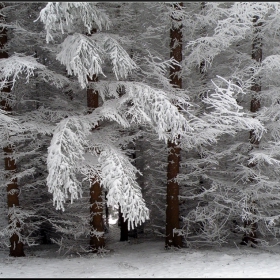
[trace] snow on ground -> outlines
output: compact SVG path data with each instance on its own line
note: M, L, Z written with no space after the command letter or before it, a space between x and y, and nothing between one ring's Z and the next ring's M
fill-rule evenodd
M199 249L186 248L179 250L164 250L164 240L158 240L139 238L129 242L120 242L116 241L110 245L111 251L102 257L96 254L59 256L57 254L57 245L40 245L35 248L26 250L26 257L16 258L8 257L8 251L0 251L0 278L192 278L224 278L239 277L278 278L280 274L280 246L278 245L267 251L263 249L253 248L245 246L235 246L235 244L217 248Z
M280 274L280 245L276 245L268 249L260 248L253 248L237 244L241 236L236 236L229 244L219 247L189 248L164 250L164 239L159 240L151 237L145 237L140 235L138 239L131 238L128 242L119 242L119 229L116 223L118 219L110 220L110 232L106 243L108 244L108 252L102 255L92 254L76 254L58 255L58 247L56 244L46 245L40 245L25 249L26 257L15 258L8 256L9 251L0 250L0 278L234 278L279 278Z

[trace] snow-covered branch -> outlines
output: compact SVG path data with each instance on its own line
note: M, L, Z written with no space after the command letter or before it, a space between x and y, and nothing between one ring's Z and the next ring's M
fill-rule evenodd
M225 133L235 134L237 131L244 130L254 130L255 135L256 139L260 139L265 129L258 119L256 119L242 111L243 107L237 104L235 96L237 92L242 92L241 88L229 81L227 81L221 77L217 77L221 79L227 84L227 87L223 88L217 85L213 82L214 87L215 85L215 92L203 99L203 102L208 105L211 105L208 107L214 110L209 113L203 113L208 123L210 123L214 127L221 128L219 129Z
M112 95L112 92L115 92L123 86L125 94L116 100L112 101L109 100L112 106L117 107L124 103L126 107L129 101L131 104L124 113L125 113L124 118L129 118L131 123L149 123L154 128L158 135L159 139L175 141L179 135L187 134L195 129L190 124L188 119L184 116L172 102L166 92L160 89L157 89L139 82L114 82L106 83L102 81L93 85L95 89L99 92L100 96L105 99L108 94ZM185 100L179 99L185 104L180 104L182 107L190 104ZM112 111L106 110L109 112L115 111L113 108Z
M47 164L49 173L47 179L48 191L53 194L53 203L56 204L56 209L64 209L64 205L63 205L68 197L68 192L72 203L74 199L78 199L82 193L81 184L77 179L75 174L78 172L79 168L78 164L80 160L83 160L84 149L87 144L86 136L90 133L91 128L90 123L81 118L73 117L69 117L60 122L54 132L50 147L48 149L48 153Z
M27 56L20 54L15 54L6 59L1 59L0 62L0 89L4 89L3 88L11 85L13 89L13 87L16 81L20 76L22 74L24 74L26 78L26 82L28 83L31 76L34 76L34 70L37 69L45 70L46 67L38 62L37 61L33 56Z
M92 40L90 36L89 36L76 33L68 36L64 41L61 46L62 49L56 58L64 65L66 66L66 69L69 75L77 75L80 84L82 88L85 88L87 84L87 76L91 77L95 74L102 74L105 76L102 70L103 56L104 51L96 40Z
M88 77L92 77L95 73L96 75L101 74L105 76L102 70L102 65L107 57L110 60L113 66L113 71L117 79L119 77L126 78L130 71L131 71L137 67L134 61L129 56L119 43L112 37L106 34L96 34L93 36L89 36L76 33L67 37L62 44L60 53L57 55L57 59L65 66L69 75L77 75L80 84L82 88L85 88L88 82Z
M96 7L96 3L84 2L49 2L46 7L41 10L39 18L36 20L40 19L44 23L46 32L46 40L48 44L53 39L52 32L55 31L60 30L63 35L65 31L69 31L77 22L77 20L81 20L83 24L86 28L88 33L91 33L95 23L101 31L103 27L108 30L110 23L109 19L104 12Z
M101 177L101 185L108 190L107 197L107 201L108 205L115 206L120 205L122 214L123 214L125 220L128 220L128 227L133 229L135 225L140 224L149 218L149 211L142 197L141 189L136 181L136 175L137 169L134 167L126 156L112 147L106 147L101 153L98 159L101 166L100 179Z

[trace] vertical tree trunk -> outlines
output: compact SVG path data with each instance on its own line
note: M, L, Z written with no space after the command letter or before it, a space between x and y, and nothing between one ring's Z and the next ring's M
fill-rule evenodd
M124 221L123 213L122 215L120 204L118 210L119 214L118 225L120 228L120 241L128 241L128 220ZM121 86L117 91L120 97L124 95L125 94L125 90L124 86Z
M207 73L205 67L206 65L205 60L202 60L199 66L199 70L201 82L203 86L206 86L207 82L206 81ZM201 174L199 180L198 193L202 193L204 192L205 184L206 183L202 175ZM200 32L201 36L201 37L205 37L207 34L207 29L205 25L203 26L202 27ZM201 91L199 96L202 101L207 95L207 89L205 88L204 87L202 93ZM205 9L206 5L206 2L201 2L200 5L201 11L204 16L206 13ZM197 225L202 232L204 230L204 226L202 222L198 222ZM199 153L199 158L202 159L203 157L203 153ZM203 166L202 169L204 168Z
M205 79L206 73L205 69L206 63L205 65L205 60L203 60L200 64L199 69L202 79L204 82L205 85ZM201 29L201 36L203 37L207 35L207 31L206 26L203 26ZM201 11L205 14L205 12L206 2L201 2L200 7L201 7Z
M90 226L91 230L90 241L90 249L94 252L98 252L98 248L102 248L105 246L104 231L103 209L102 190L100 183L93 178L92 183L90 190ZM98 92L91 89L87 86L87 105L90 113L96 108L98 107ZM98 78L96 74L92 78L88 77L88 82L98 82ZM103 235L99 236L95 236L94 231L100 232ZM94 28L91 33L95 33L98 31ZM97 129L98 127L92 128Z
M124 221L124 219L123 215L121 211L121 209L119 206L119 217L120 235L120 241L128 241L128 237L129 233L128 228L128 220ZM119 95L122 96L125 94L125 88L122 86L118 91ZM133 49L131 49L130 52L130 57L132 60L133 56ZM133 81L129 75L128 79L129 81ZM135 160L136 155L134 152L133 157ZM122 6L118 6L119 9ZM119 11L119 10L120 9L116 10Z
M105 193L105 198L104 196L105 200L105 226L106 224L105 232L109 232L109 209L107 201L107 196L108 192L106 190Z
M120 208L120 205L119 207L119 218L120 234L120 241L128 241L128 220L124 221L124 218Z
M167 196L166 200L167 204L166 211L166 232L165 247L167 248L171 246L178 247L182 247L182 237L173 231L180 228L179 215L179 185L175 180L179 172L180 156L180 147L174 143L168 141L168 153L167 180ZM174 57L179 63L182 61L182 25L177 26L179 20L174 18L171 15L172 25L170 32L170 40L171 38L170 47L170 57ZM171 84L178 88L182 88L182 80L180 76L178 76L181 67L176 65L174 68L170 68L170 72ZM179 3L178 6L172 3L173 9L180 9L183 5L183 3Z
M137 227L136 227L132 230L129 233L128 228L128 220L124 221L124 218L119 205L119 217L120 235L120 241L128 241L129 234L135 238L139 237L138 236L138 234ZM136 152L134 147L134 153L132 154L132 158L135 160L136 158ZM134 162L135 165L135 161Z
M90 190L90 205L91 203L90 212L90 227L92 232L90 238L90 249L94 252L98 252L98 248L102 248L105 246L104 231L103 208L102 189L99 181L97 181L93 177L92 184ZM89 113L93 111L94 109L98 107L98 92L93 90L88 87L87 90L87 105L89 109ZM98 78L95 74L91 80L88 76L88 82L98 82ZM102 234L101 236L96 236L93 232L96 231ZM95 33L98 31L94 28L91 33ZM97 129L98 127L93 128Z
M18 199L19 191L18 185L16 179L14 179L9 183L7 185L7 196L8 208L10 209L14 207L16 208L19 207L19 197ZM23 246L23 242L19 241L19 237L15 232L10 238L10 256L16 257L20 257L25 256ZM9 156L13 153L13 149L10 145L4 148L3 147L5 158L5 170L10 172L7 176L7 178L11 177L16 171L16 167L15 160ZM19 222L18 223L17 221L16 226L17 227L19 232L21 231L21 226ZM13 221L12 221L9 216L9 224L12 224Z
M16 179L12 179L7 185L7 202L9 210L15 207L19 207L19 197L18 199L19 191L18 185ZM7 172L7 180L16 173L16 165L15 161L11 156L13 153L13 149L11 145L7 145L9 146L3 148L5 160L5 169ZM10 238L10 256L17 257L25 256L23 248L23 242L19 241L19 237L15 232ZM3 51L7 42L7 31L4 27L0 32L0 49L1 47L0 55L0 59L4 59L8 58L8 53L5 51ZM12 108L5 99L1 99L1 109L11 112ZM4 93L8 96L10 93L10 87L6 87L2 89L2 94ZM16 226L19 232L21 231L20 229L21 225L17 221ZM2 22L4 21L4 17L0 15L0 21ZM9 215L9 224L11 225L13 221L11 220Z
M252 59L254 59L257 63L261 63L262 59L262 47L261 38L260 34L261 22L257 23L259 17L255 16L253 20L254 26L254 30L255 38L253 39L252 50ZM255 113L256 112L260 109L260 102L259 98L255 97L254 97L251 102L250 110ZM261 92L261 87L260 82L261 81L256 78L255 77L254 83L251 88L252 91L257 92L255 93ZM254 133L253 130L250 134L250 139L251 143L259 145L259 142L254 139Z
M262 46L260 33L261 29L261 22L258 23L258 17L254 16L253 20L254 32L254 37L252 45L252 59L256 61L257 63L261 63L262 59ZM242 245L246 245L250 242L257 244L257 232L256 234L257 228L257 223L251 220L245 220L244 223L244 227L250 229L250 233L248 234L245 233L241 243ZM254 96L252 100L251 99L250 111L254 113L258 111L261 107L260 100L258 96ZM261 86L259 78L255 78L252 87L251 85L251 90L256 93L261 92ZM250 131L250 143L256 146L260 145L259 144L259 140L255 139L255 135L254 131ZM256 202L252 200L249 204L249 209L246 209L253 214L255 214L254 206ZM254 163L248 166L253 168Z

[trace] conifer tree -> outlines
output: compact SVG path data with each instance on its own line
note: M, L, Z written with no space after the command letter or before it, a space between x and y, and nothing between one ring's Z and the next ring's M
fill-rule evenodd
M25 256L24 252L23 245L21 238L22 231L21 224L17 216L19 209L19 190L16 176L17 168L13 153L13 148L12 143L7 142L7 146L3 148L4 153L5 163L6 176L8 180L7 187L7 197L8 209L10 242L10 256L16 257L20 257ZM11 93L11 89L9 85L7 85L1 89L1 109L6 111L10 113L12 112L12 105L9 101ZM8 52L6 48L8 38L7 37L7 29L3 28L0 33L0 46L1 50L0 55L0 59L8 59ZM0 21L4 23L4 16L0 14ZM7 137L11 138L11 134Z
M169 152L168 156L167 177L167 191L166 224L166 238L165 245L167 248L171 246L182 247L182 236L178 235L176 230L180 229L179 214L179 185L176 178L179 173L180 159L180 148L177 143L168 141L168 148ZM178 63L182 62L182 24L180 18L176 18L176 13L174 12L175 16L171 14L172 26L171 24L170 37L171 40L170 45L170 57L175 59ZM178 65L175 65L170 68L170 74L171 84L178 88L182 88L182 80L180 71L182 66ZM174 10L182 9L183 3L177 4L172 4Z
M279 172L277 151L273 153L271 143L278 143L277 125L275 121L278 95L275 89L279 86L271 69L277 69L278 57L274 55L277 48L272 45L273 40L278 25L275 20L278 14L278 7L269 3L242 3L238 2L230 3L220 3L206 2L207 16L203 20L209 21L209 35L193 41L188 46L194 46L194 42L198 43L192 54L186 57L186 64L196 57L206 58L207 76L216 82L214 75L219 72L225 77L241 87L247 94L243 96L236 95L237 101L245 110L250 107L251 100L248 93L251 93L260 106L260 101L265 105L254 112L250 111L250 115L262 121L265 129L261 139L257 137L248 142L248 134L243 132L237 133L235 137L223 136L223 141L218 141L222 146L212 145L209 149L204 145L202 150L205 156L203 169L198 168L200 162L195 162L192 157L183 164L188 167L190 175L187 182L195 183L194 177L201 172L205 179L204 192L198 194L194 192L194 188L188 194L187 203L197 200L197 204L187 217L187 230L190 235L196 221L204 224L204 229L192 236L189 235L188 240L206 241L222 243L230 239L232 226L241 235L259 232L258 240L269 233L275 235L278 231L275 226L278 216L275 211L280 203L277 188L277 177ZM252 49L251 39L256 43L255 47L260 47L259 51L264 50L267 57L263 59L261 63L255 60L251 53ZM252 21L256 14L259 18L257 22L261 26L253 26ZM257 85L259 89L261 84L262 95L253 88ZM258 29L257 33L252 34L253 29ZM208 95L212 91L209 86ZM254 129L250 134L254 137ZM274 151L279 150L275 145ZM198 59L197 66L201 65Z
M242 60L242 66L237 66L240 48L245 55L252 22L242 12L236 13L236 8L250 14L251 7L246 4L206 2L202 12L200 3L176 3L126 3L122 5L110 3L91 3L49 2L41 12L39 18L43 23L48 44L42 43L40 35L36 41L37 60L33 54L32 44L15 44L28 37L31 42L42 30L39 20L34 23L38 29L36 34L14 24L14 34L29 34L15 38L12 49L17 53L7 59L6 67L0 60L1 79L18 81L13 88L17 94L20 86L26 95L18 95L21 111L17 113L25 133L15 132L19 141L13 141L15 149L19 143L24 149L21 154L17 148L17 164L23 172L19 175L22 199L26 208L34 205L32 216L24 216L21 210L27 236L38 224L38 219L47 221L57 230L54 242L60 245L60 249L94 251L104 247L104 232L101 208L93 207L103 205L100 196L107 192L107 204L120 210L127 230L148 221L150 209L154 215L151 223L156 222L163 234L161 225L170 220L167 237L176 238L171 243L166 238L166 246L183 247L182 234L189 238L188 232L201 222L199 238L212 242L222 242L227 235L230 221L233 217L244 218L240 201L244 201L246 191L249 195L260 177L245 188L239 188L237 165L248 161L248 153L242 152L242 162L235 156L248 137L249 130L253 130L257 139L264 130L258 119L266 115L260 109L254 119L236 102L242 99L248 88L242 86L242 81L253 76L241 67L252 66L250 59ZM114 19L113 28L108 30L109 20L104 10L109 11L115 6L121 10L120 17ZM173 197L168 193L167 198L176 199L167 204L166 221L163 191L168 178L168 188L175 190ZM258 207L258 218L263 222L274 213L272 208ZM182 206L185 230L180 230L178 201L183 199L189 208ZM176 172L171 176L166 174L166 164L176 166ZM250 155L250 162L258 157L258 149L253 149ZM259 188L254 197L261 194L264 202L264 188ZM166 161L167 153L174 156L175 161ZM25 84L25 72L28 68L29 83ZM53 84L60 84L62 90L54 90ZM203 26L207 26L207 34L200 33ZM264 217L259 214L265 209L269 214ZM97 33L87 36L95 28L99 29ZM132 157L136 147L136 165ZM39 182L47 177L47 186ZM34 92L34 104L28 103L32 96ZM236 144L241 134L247 136ZM234 43L245 43L238 49ZM259 162L250 172L260 168ZM201 82L202 71L207 74ZM28 91L35 82L35 90ZM87 250L89 237L91 250ZM34 173L35 180L28 181ZM188 48L182 48L183 40ZM37 143L44 146L35 149ZM24 172L30 174L21 179ZM45 194L48 189L51 197ZM41 193L45 199L38 198ZM236 71L232 74L233 64ZM93 81L98 74L98 81Z
M99 252L97 251L105 246L104 231L103 211L102 188L97 178L92 178L90 189L90 225L91 229L90 242L90 247L93 252ZM87 87L87 105L89 108L90 112L98 107L98 91L96 91L91 88ZM89 82L97 82L99 78L95 75L91 78L88 77ZM94 234L95 230L99 232L99 235ZM92 129L98 129L98 124L97 126ZM95 31L91 32L95 34Z
M259 17L254 15L253 20L253 32L254 34L252 48L252 59L256 61L256 67L261 64L262 58L262 44L261 32L260 27L261 29L262 22L258 22ZM242 240L241 244L246 245L250 242L254 243L258 243L256 239L257 239L257 224L254 220L254 218L249 218L244 221L244 227L246 230L245 235ZM253 82L251 89L253 93L253 98L251 101L250 111L255 114L259 110L261 106L260 101L260 97L259 95L261 91L260 78L258 77L254 77ZM251 212L253 217L256 213L255 208L256 201L249 198L247 205L249 207L245 210ZM250 143L252 144L252 148L257 148L259 144L259 139L255 138L254 131L250 131ZM253 167L255 163L250 163L248 167ZM252 177L251 180L255 180Z

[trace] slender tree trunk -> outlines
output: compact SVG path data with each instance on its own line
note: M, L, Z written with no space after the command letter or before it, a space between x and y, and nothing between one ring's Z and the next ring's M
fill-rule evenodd
M205 84L205 80L206 74L205 68L206 64L204 59L200 64L199 69L201 75L202 81L203 79L203 84ZM203 26L201 29L201 36L203 37L207 35L207 31L206 26ZM200 7L201 7L201 11L205 14L205 12L206 2L201 2Z
M107 201L107 196L108 192L106 190L105 193L105 224L106 226L105 231L108 232L109 232L109 209Z
M129 234L135 238L139 237L138 236L138 231L136 226L130 233L128 230L128 220L124 221L124 218L119 205L119 217L120 235L120 241L128 241ZM134 147L134 153L132 154L132 158L135 160L136 159L136 152ZM134 160L134 163L136 162Z
M121 209L119 206L119 217L120 235L120 241L128 241L128 237L129 233L128 228L128 220L124 221L124 219L123 215L121 211ZM125 94L125 88L122 86L118 91L119 95L122 96ZM130 52L130 57L132 60L133 56L133 49L131 49ZM132 81L131 77L129 75L128 80L131 81ZM136 156L134 153L133 155L134 159ZM122 6L118 6L119 9ZM117 11L119 11L118 9Z
M128 220L124 221L123 213L121 212L121 208L119 204L119 208L118 210L119 214L118 225L120 228L120 241L128 241ZM117 90L120 97L124 95L125 94L125 90L124 85ZM121 130L120 132L122 132Z
M205 67L206 65L205 60L202 60L199 66L199 70L201 82L203 86L206 86L207 83L206 82L207 73ZM206 183L203 177L203 175L201 175L199 179L199 182L198 193L202 193L204 192L205 184ZM202 92L201 91L199 96L202 101L207 95L207 91L206 88L203 87L203 91ZM203 26L202 27L200 32L201 36L202 37L203 37L207 35L207 29L205 25ZM206 5L206 2L201 2L200 5L201 11L203 14L204 16L206 13L205 9ZM197 225L202 232L204 230L204 226L202 222L197 222ZM199 158L202 159L203 157L203 153L199 153ZM202 169L204 168L203 166Z
M18 199L19 191L18 185L16 179L12 179L7 185L7 202L9 211L13 207L19 207L19 197ZM13 149L11 145L9 145L3 148L5 160L5 169L7 172L7 180L16 173L16 165L15 160L11 157L13 153ZM23 248L23 242L19 241L19 237L15 232L10 238L10 256L17 257L25 256ZM4 59L8 58L8 53L5 51L3 51L7 42L7 32L6 27L0 31L0 49L1 47L0 55L0 59ZM11 112L12 108L5 99L1 99L1 107L3 110ZM6 87L2 89L2 95L4 92L7 98L11 91L10 87ZM21 225L17 221L16 226L19 232L21 231ZM13 221L11 220L9 215L9 224L11 225ZM0 16L0 21L4 21L3 16Z
M119 218L120 234L120 241L128 241L128 220L124 221L124 218L120 208L120 205L119 207Z
M178 247L182 247L182 237L173 231L180 228L179 215L179 185L177 181L176 183L176 178L179 172L180 156L180 147L174 143L168 141L168 151L167 182L167 196L166 200L167 204L166 211L166 232L165 247L167 248L171 246ZM172 23L177 22L176 26L172 25L170 32L170 36L171 40L170 45L170 57L174 57L179 63L182 61L182 25L177 26L179 20L175 19L171 17ZM171 84L178 88L182 88L182 78L178 75L182 67L176 65L174 68L170 68L170 72ZM183 5L183 3L179 3L179 5L172 4L174 9L180 9Z
M92 183L90 190L90 226L92 233L90 236L90 249L94 252L98 252L98 248L102 248L105 246L104 231L103 208L102 189L99 181L98 181L93 178ZM98 107L98 92L88 87L87 90L87 105L89 109L90 114L94 109ZM98 82L98 78L95 74L92 78L88 77L88 82ZM102 234L101 236L97 236L92 232L96 231ZM95 29L91 31L96 34L97 30ZM98 125L97 127L92 129L98 129Z
M19 191L18 185L16 179L14 179L9 183L7 185L7 196L8 208L10 209L14 207L16 208L19 207L19 197L18 199ZM19 237L15 232L10 238L10 256L16 257L20 257L25 256L23 246L23 242L19 241ZM5 170L10 172L9 173L8 178L13 175L16 171L16 165L15 160L9 156L13 153L13 149L10 145L4 148L3 147L5 158ZM21 232L21 226L19 222L18 223L17 221L16 226L17 227L19 232ZM9 224L11 224L14 222L9 218Z
M252 59L256 61L257 63L261 63L262 59L262 45L260 33L261 29L261 22L258 23L258 17L254 16L253 20L254 28L254 37L252 47ZM250 229L250 233L247 234L245 233L241 243L242 245L246 245L250 242L257 244L257 223L251 220L246 220L244 223L244 227ZM254 96L252 100L251 99L250 111L254 113L258 111L261 107L260 100L258 96ZM255 78L252 87L251 85L251 90L256 93L261 92L261 86L259 78ZM250 143L257 147L259 144L259 140L255 139L255 135L254 131L250 131ZM254 208L256 202L253 199L249 204L249 209L246 210L250 211L252 214L256 214ZM253 163L248 167L253 167L254 165ZM251 181L255 180L252 177Z
M93 252L97 252L99 248L103 248L105 246L104 231L103 210L102 190L99 182L94 182L96 183L93 183L90 189L90 202L91 206L90 211L91 216L90 225L92 230L95 230L103 234L99 237L94 234L93 233L90 237L90 247Z

